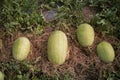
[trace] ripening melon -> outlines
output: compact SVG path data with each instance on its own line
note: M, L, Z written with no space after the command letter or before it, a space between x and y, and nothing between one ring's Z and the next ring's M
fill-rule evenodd
M4 80L4 75L0 70L0 80Z
M28 38L24 37L19 37L19 38L15 40L13 44L12 51L13 57L17 60L21 60L19 61L26 59L30 51L30 40L29 42Z
M68 43L67 38L64 32L60 31L57 30L57 31L52 32L48 40L48 46L47 47L48 51L47 49L48 57L49 61L53 63L53 64L57 64L60 65L64 63L67 55L68 53L67 54L68 50Z
M113 61L115 57L115 53L113 48L111 44L105 41L102 42L97 45L97 51L98 55L102 61L108 63Z
M77 37L80 45L84 47L87 47L92 45L94 41L94 30L92 26L86 23L79 25L77 29Z

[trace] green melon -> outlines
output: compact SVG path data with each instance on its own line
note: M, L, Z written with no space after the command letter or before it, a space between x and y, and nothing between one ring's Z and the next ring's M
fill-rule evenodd
M57 64L60 65L64 63L67 55L68 45L68 43L66 35L61 31L56 31L52 32L52 33L49 38L48 41L48 46L47 47L48 51L47 49L48 57L49 61L53 63L53 64Z
M115 53L113 48L111 44L105 41L102 42L97 45L97 51L98 55L102 61L108 63L113 61L115 57Z
M0 70L0 80L4 80L4 75Z
M17 60L21 60L19 61L26 59L30 51L30 40L29 42L28 38L24 37L19 37L21 38L16 39L14 43L13 44L12 51L13 57Z
M94 30L91 25L90 25L86 23L79 25L77 29L77 37L80 45L84 47L87 47L92 45L94 41Z

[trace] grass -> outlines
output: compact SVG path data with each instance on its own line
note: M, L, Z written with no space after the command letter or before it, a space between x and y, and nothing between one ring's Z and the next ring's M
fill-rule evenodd
M3 73L4 71L4 74L8 76L5 76L5 80L73 80L73 79L72 75L68 72L67 72L63 75L59 76L61 75L56 73L53 77L52 77L44 73L38 68L33 65L33 62L26 61L20 62L13 60L10 61L5 63L2 63L1 61L0 66L0 70L1 68Z
M108 35L114 36L120 39L119 35L120 37L119 31L120 33L120 26L119 28L120 24L120 19L119 21L120 17L119 15L120 9L120 5L119 7L120 1L118 0L96 0L98 1L92 0L86 0L86 4L93 8L97 11L96 15L91 19L91 24L93 24L93 25L101 28L101 31L105 33L106 34L110 34Z
M27 32L25 31L29 32L33 32L33 31L37 33L38 34L42 33L43 30L41 29L45 28L42 26L46 26L48 23L50 26L51 22L46 22L48 21L44 20L44 16L43 15L42 10L48 10L48 11L52 10L56 8L57 9L57 13L53 16L55 17L54 20L54 22L57 22L53 24L57 24L59 22L63 23L65 21L67 23L71 23L71 25L76 26L81 23L82 20L81 19L82 15L78 13L81 13L81 5L78 5L82 3L80 2L82 1L76 0L73 2L72 0L60 1L58 0L50 2L52 1L44 1L34 0L36 1L32 0L30 3L29 0L22 1L16 0L4 0L0 15L1 20L0 21L1 24L0 25L4 27L3 28L7 31L7 33L11 34L18 31Z
M18 30L25 31L33 31L35 27L36 28L41 27L48 23L42 18L44 17L41 11L45 9L50 10L54 10L52 9L56 8L58 12L55 15L55 22L59 22L63 23L63 21L66 21L66 23L70 23L71 26L77 26L81 23L86 21L83 20L82 9L82 8L84 5L88 5L93 8L97 11L97 13L93 18L91 21L91 24L99 26L102 26L104 31L106 31L106 33L114 34L114 30L116 30L116 26L117 27L120 25L119 18L120 17L119 14L120 10L119 12L120 6L119 8L120 1L118 0L98 0L99 1L91 0L73 0L75 1L69 0L63 1L58 0L54 1L43 1L35 0L37 1L32 0L30 3L29 0L22 1L16 0L4 0L3 4L3 8L1 10L1 19L0 21L1 25L5 27L8 32L13 32ZM119 32L119 29L117 28L117 32ZM119 33L118 35L115 36L119 36ZM116 4L115 6L113 5ZM111 27L106 27L109 26Z
M45 0L46 1L32 0L30 3L29 0L22 1L16 0L4 0L0 15L1 20L0 21L0 25L4 27L7 32L11 34L18 31L27 32L35 32L36 34L40 34L43 32L44 26L50 25L51 26L56 25L57 23L61 24L65 23L70 25L71 26L76 27L81 23L86 22L83 18L82 7L87 5L91 7L97 12L95 16L92 17L90 24L94 25L95 26L100 27L101 31L105 34L109 34L118 38L120 38L120 33L119 35L120 30L119 25L120 27L120 15L119 17L120 7L119 8L120 1L118 0L97 0L73 0L75 1L69 0L64 1L62 0L58 0L54 1L54 0L49 1ZM57 13L54 14L54 21L50 22L46 21L43 15L42 11L45 10L50 11L54 9L56 9ZM114 5L115 4L117 5Z
M39 33L38 31L39 29L37 28L42 28L42 27L45 23L42 17L39 5L39 0L34 0L36 1L32 0L32 1L27 0L23 1L15 0L4 0L0 15L1 20L0 21L2 27L3 25L3 29L4 27L6 31L11 34L17 31L21 31L23 32L28 31L26 32L33 31L35 29L36 31L36 28L38 33ZM41 33L41 30L40 31Z

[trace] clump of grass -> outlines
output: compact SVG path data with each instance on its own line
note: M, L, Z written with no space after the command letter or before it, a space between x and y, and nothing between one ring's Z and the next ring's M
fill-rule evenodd
M35 67L33 62L27 61L20 62L13 60L8 61L10 62L4 62L6 63L1 62L0 65L0 69L3 73L4 71L5 77L5 79L8 80L73 80L73 79L72 75L68 72L64 73L66 74L62 76L62 77L61 79L61 74L55 74L54 76L50 76L45 73L43 73L40 69L40 68Z
M82 10L83 4L81 0L73 0L75 1L71 0L65 0L67 1L63 1L59 2L61 3L60 7L58 3L58 9L57 7L58 11L58 15L57 13L56 18L57 16L56 21L61 21L62 24L65 23L71 26L76 27L81 23L84 22L83 17Z
M83 22L82 17L82 1L78 0L65 0L67 1L60 0L52 1L40 0L42 1L36 0L31 0L33 1L26 0L22 1L16 0L4 0L0 15L1 20L0 21L0 25L4 27L6 31L7 32L11 34L14 32L18 31L27 32L33 31L39 34L43 31L44 25L45 27L47 23L50 23L52 25L56 25L58 23L64 23L62 22L68 23L72 26L76 26ZM44 10L50 11L55 9L58 12L54 14L54 20L53 22L49 22L45 21L42 10L43 11Z
M96 26L100 27L102 32L106 34L109 34L116 37L120 39L120 33L119 35L120 29L119 25L120 27L120 18L119 14L120 10L119 4L120 6L120 1L118 0L113 0L115 1L111 0L96 0L98 1L94 0L85 0L86 4L87 5L88 5L94 9L95 11L96 9L96 14L91 20L91 25L92 23L95 27Z
M39 0L30 0L32 1L26 0L22 1L18 0L4 0L3 2L1 11L0 16L1 20L0 21L0 25L4 27L8 33L12 33L16 31L28 31L26 32L32 31L37 28L39 27L37 26L41 27L38 25L45 25L45 23L41 14L41 12L39 4ZM42 26L41 28L43 28Z
M107 80L119 80L120 78L120 72L118 71L114 72L116 71L104 70L103 72L102 79Z

